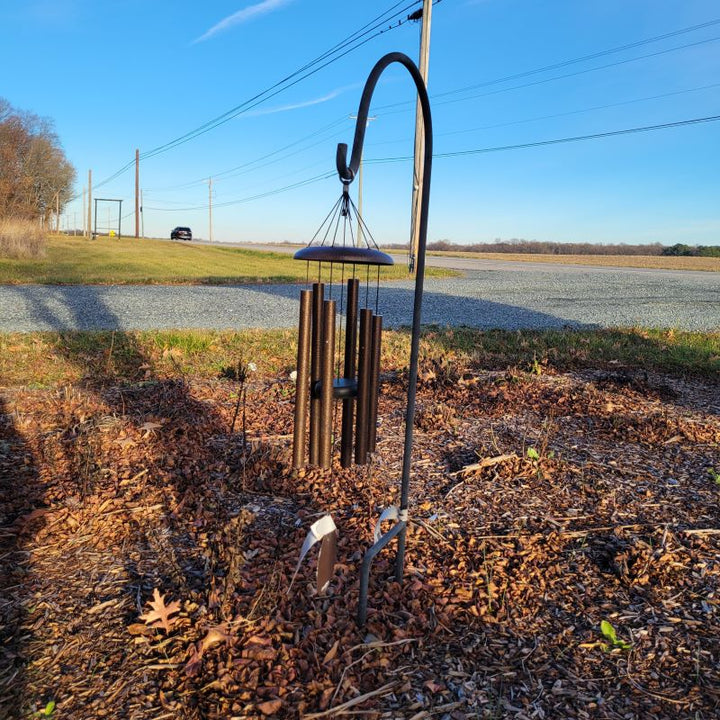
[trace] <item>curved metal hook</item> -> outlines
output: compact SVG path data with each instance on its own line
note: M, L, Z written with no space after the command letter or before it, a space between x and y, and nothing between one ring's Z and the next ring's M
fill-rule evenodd
M407 55L397 52L392 52L382 57L373 68L366 82L361 98L357 115L356 125L350 163L347 163L347 144L342 143L338 144L336 156L336 166L340 181L346 185L352 183L358 171L361 159L371 99L380 76L389 65L396 62L402 64L410 73L415 83L422 108L425 130L425 168L432 159L432 125L429 102L424 81L416 65ZM425 176L429 178L429 173L426 169Z

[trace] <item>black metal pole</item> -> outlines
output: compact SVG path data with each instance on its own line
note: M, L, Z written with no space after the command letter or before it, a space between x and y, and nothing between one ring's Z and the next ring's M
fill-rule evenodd
M405 438L401 485L401 498L399 524L403 526L399 532L396 565L396 579L401 582L403 572L408 511L410 471L418 370L419 348L428 218L433 146L432 123L429 100L423 79L415 63L405 54L394 52L383 56L376 64L367 79L359 105L350 164L347 164L347 145L339 143L336 155L336 164L340 180L345 184L351 183L358 171L362 155L365 132L371 99L380 75L392 63L400 63L408 70L415 84L422 111L425 135L424 146L424 178L422 187L414 300L409 373L409 381L405 427ZM362 586L370 569L361 577L361 596L367 603L367 587ZM365 617L365 609L361 606L358 613L359 619Z

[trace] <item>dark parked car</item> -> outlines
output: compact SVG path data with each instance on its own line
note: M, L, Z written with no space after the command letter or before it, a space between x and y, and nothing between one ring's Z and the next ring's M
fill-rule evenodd
M171 232L171 240L183 240L192 241L192 233L190 227L175 227Z

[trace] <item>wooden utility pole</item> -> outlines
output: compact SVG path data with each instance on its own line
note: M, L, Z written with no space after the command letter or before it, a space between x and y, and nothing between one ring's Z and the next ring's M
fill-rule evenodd
M139 186L139 149L136 149L135 160L135 238L139 238L140 226L139 207L140 209Z
M424 128L421 105L418 97L416 105L416 125L414 151L414 163L411 216L412 216L410 246L409 269L414 272L418 248L421 198L424 169L423 155L424 151ZM418 68L427 89L432 8L433 0L423 0L423 6L421 20L420 54Z
M212 178L210 177L208 181L209 187L209 242L212 243L213 241L213 236L212 213Z
M142 224L141 231L142 237L145 238L144 225L144 221L143 198L143 192L144 191L140 190L140 204L141 226Z
M88 198L87 219L88 237L92 240L92 171L91 168L88 172Z
M361 220L362 218L362 200L363 178L363 171L362 156L359 161L358 176L358 222L357 235L355 239L356 248L360 246L363 236L363 232ZM368 116L366 122L366 128L369 126L370 122L377 119L377 116ZM350 115L350 119L357 119L357 115Z

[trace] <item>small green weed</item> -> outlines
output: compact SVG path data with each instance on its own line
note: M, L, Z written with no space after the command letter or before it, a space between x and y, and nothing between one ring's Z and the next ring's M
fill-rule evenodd
M720 471L716 469L711 467L712 468L708 468L708 474L710 478L715 484L720 485Z
M606 619L601 622L600 628L603 635L608 641L609 644L604 643L600 644L603 649L607 651L611 649L630 650L631 644L619 639L613 626Z
M56 702L54 700L50 700L45 706L42 710L36 712L35 716L39 718L48 718L53 717L54 711L56 706Z

